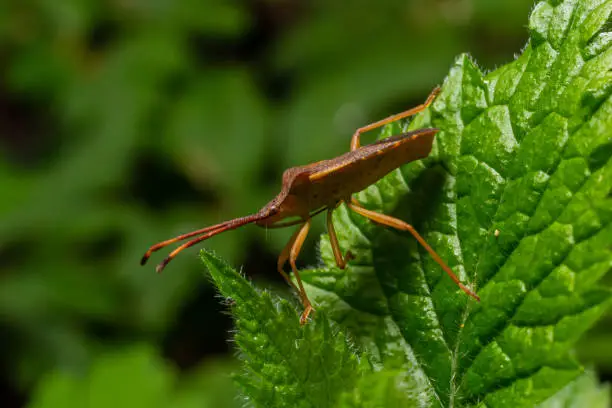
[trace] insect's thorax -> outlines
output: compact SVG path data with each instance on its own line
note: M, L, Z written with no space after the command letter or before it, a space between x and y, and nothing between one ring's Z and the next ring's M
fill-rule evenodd
M351 195L363 190L406 162L406 151L410 146L401 146L393 150L389 150L376 154L368 154L318 179L317 179L298 187L302 190L299 194L306 199L311 210L315 210L323 206L333 206L339 201L350 199Z
M403 164L429 155L436 129L423 129L418 133L398 135L363 147L335 158L289 169L283 175L283 189L279 195L260 211L263 215L271 208L279 208L257 224L270 225L285 218L296 216L305 219L312 213L324 207L334 207L338 202L350 200L352 194L363 190Z

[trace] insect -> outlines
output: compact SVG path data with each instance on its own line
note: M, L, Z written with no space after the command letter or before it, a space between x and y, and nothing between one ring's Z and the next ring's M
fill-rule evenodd
M215 235L252 223L265 228L279 228L300 225L280 254L277 264L278 271L297 292L305 308L299 321L304 325L313 308L305 290L295 263L311 225L311 218L324 211L328 212L326 222L334 257L338 267L344 269L353 256L350 251L342 254L332 220L332 213L343 202L349 209L379 224L409 232L463 291L478 301L478 296L461 282L453 272L410 224L396 218L364 208L352 195L364 189L401 165L429 156L437 129L433 128L421 129L389 137L365 146L360 145L360 134L423 111L431 104L440 91L435 87L424 104L360 128L353 134L349 152L335 158L288 169L283 173L281 192L257 213L187 233L151 246L143 256L141 264L145 264L153 252L177 242L196 237L174 249L155 269L160 273L171 260L184 250ZM284 270L287 260L290 264L297 286ZM293 220L282 221L288 218Z

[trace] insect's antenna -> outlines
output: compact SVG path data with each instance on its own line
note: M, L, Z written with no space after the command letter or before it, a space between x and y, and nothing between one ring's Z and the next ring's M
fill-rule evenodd
M242 226L259 220L266 217L257 214L239 218L238 218L197 231L183 235L184 239L196 235L201 232L205 232L202 235L183 244L172 251L156 268L156 272L160 273L172 259L177 256L180 252L209 238L225 231L235 229ZM178 241L175 237L174 242Z
M227 221L222 223L211 226L180 235L170 239L163 241L151 246L146 252L143 256L140 262L142 266L146 263L152 254L152 253L157 251L167 246L186 239L190 238L194 236L203 234L221 227L225 224L232 221Z

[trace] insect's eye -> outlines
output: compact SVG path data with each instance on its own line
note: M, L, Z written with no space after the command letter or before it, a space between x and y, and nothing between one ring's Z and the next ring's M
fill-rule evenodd
M267 212L268 217L270 215L271 215L275 214L278 210L277 206L275 205L269 205L265 208Z

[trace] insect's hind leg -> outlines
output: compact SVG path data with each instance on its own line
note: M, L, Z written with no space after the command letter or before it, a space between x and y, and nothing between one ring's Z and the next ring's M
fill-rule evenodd
M415 230L413 226L403 221L393 217L366 209L359 204L356 200L352 200L352 202L347 204L350 209L363 216L377 223L405 231L408 231L442 268L457 285L468 295L480 302L480 298L472 290L465 286L448 266L444 262L440 257L429 245L421 235Z
M362 133L369 131L393 122L419 113L425 110L433 101L440 92L440 88L436 86L430 94L425 102L418 106L397 114L393 115L381 120L362 127L356 130L352 137L350 149L352 151L360 147L360 137Z

